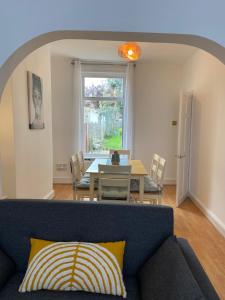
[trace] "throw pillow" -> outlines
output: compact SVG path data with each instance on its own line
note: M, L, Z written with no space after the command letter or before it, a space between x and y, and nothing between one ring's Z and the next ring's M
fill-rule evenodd
M122 275L123 258L125 245L124 241L104 243L69 242L54 242L35 239L31 239L31 250L29 260L28 268L22 283L19 289L20 292L33 291L44 289L48 290L71 291L83 291L121 296L126 299L126 291Z
M138 275L140 283L140 288L142 296L142 299L149 300L197 300L201 300L205 299L200 288L197 283L191 272L175 237L170 237L165 241L157 251L143 266Z

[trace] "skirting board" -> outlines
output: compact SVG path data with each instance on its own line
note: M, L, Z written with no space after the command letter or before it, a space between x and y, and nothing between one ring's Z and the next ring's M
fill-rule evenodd
M70 177L54 177L53 179L53 183L58 184L72 184L72 178Z
M212 212L207 208L206 208L204 204L202 204L200 200L195 196L191 193L189 193L189 197L193 202L201 211L209 220L215 227L223 236L225 239L225 224Z
M55 194L54 190L51 190L48 194L43 197L43 199L53 199L55 195Z
M163 184L166 185L176 185L176 179L172 179L166 178L163 180Z
M0 196L0 200L4 200L8 198L7 196Z

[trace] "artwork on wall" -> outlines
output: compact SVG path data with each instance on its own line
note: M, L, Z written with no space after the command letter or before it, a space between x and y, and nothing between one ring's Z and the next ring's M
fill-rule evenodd
M29 117L29 128L32 129L44 129L45 125L44 126L43 109L43 87L42 80L39 76L29 71L27 72L28 86L28 97Z

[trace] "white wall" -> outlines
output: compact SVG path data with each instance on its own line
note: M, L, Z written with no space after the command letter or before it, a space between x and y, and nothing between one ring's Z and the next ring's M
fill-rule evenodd
M181 70L180 66L175 64L164 62L141 62L143 63L138 63L135 69L135 103L134 120L135 124L134 131L135 138L134 139L135 157L143 160L147 168L149 168L153 154L157 153L166 158L167 162L165 176L165 182L170 183L175 183L176 177L176 162L175 155L177 151L177 127L172 126L172 120L178 120L179 97Z
M193 130L191 152L191 165L190 190L191 194L205 212L225 235L225 186L224 182L225 174L225 141L224 137L225 127L225 66L214 57L199 49L187 62L184 66L183 73L183 90L188 91L193 90L194 94L193 121Z
M54 182L71 182L71 174L69 165L69 161L71 156L73 153L72 123L73 125L72 118L73 106L72 102L73 98L73 67L71 64L71 58L61 56L57 55L52 55L51 61L52 71L52 113L53 135L53 172ZM58 163L67 164L67 170L63 171L56 171L56 164Z
M28 56L15 70L10 80L11 83L5 91L5 96L0 106L1 113L4 118L1 118L0 131L1 152L3 171L3 193L10 197L25 198L42 198L46 197L52 193L52 121L51 117L52 113L51 108L51 73L49 48L43 47ZM27 78L27 71L30 71L40 76L43 80L43 105L45 125L45 129L41 130L29 130L28 111ZM15 174L15 192L10 183L14 182L12 174ZM4 122L6 122L11 126L5 126Z
M2 97L2 101L0 105L0 151L1 167L3 171L1 175L2 175L2 194L4 190L4 195L10 198L14 198L16 195L16 175L15 154L14 131L13 99L12 90L12 79L10 79L7 84Z

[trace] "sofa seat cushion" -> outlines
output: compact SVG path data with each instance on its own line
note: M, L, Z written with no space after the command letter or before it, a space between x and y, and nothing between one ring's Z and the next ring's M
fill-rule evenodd
M139 272L140 288L142 299L149 300L206 300L186 261L181 249L175 237L170 237L164 242L156 252L144 265Z
M82 292L65 292L55 291L57 292L49 291L39 291L23 293L18 293L18 289L24 277L24 273L17 273L12 277L5 286L0 292L0 300L41 300L82 300L110 300L123 299L118 297L109 295L97 294ZM129 278L125 278L125 283L127 291L127 300L140 300L138 286L136 278L132 277L127 277Z
M161 192L161 187L160 187L154 182L150 176L144 176L144 192L147 193L156 193ZM131 179L131 184L130 188L131 192L139 192L139 180L137 179Z

